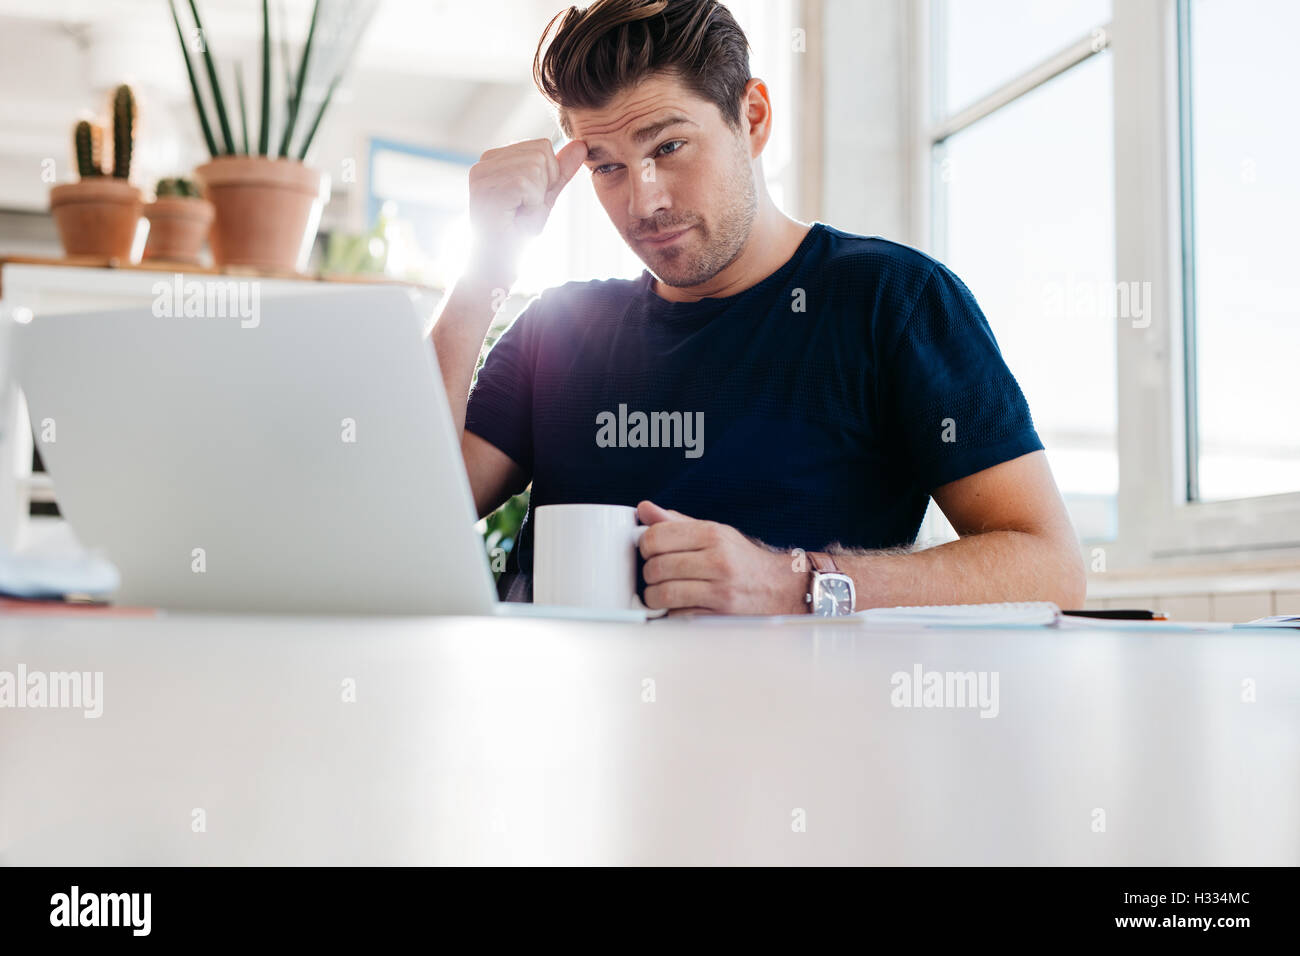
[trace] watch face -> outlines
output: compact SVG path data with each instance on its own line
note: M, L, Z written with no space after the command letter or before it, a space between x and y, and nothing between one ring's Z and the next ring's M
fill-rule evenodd
M827 575L818 579L815 596L814 613L820 616L834 616L851 614L853 610L853 598L849 581L843 577Z

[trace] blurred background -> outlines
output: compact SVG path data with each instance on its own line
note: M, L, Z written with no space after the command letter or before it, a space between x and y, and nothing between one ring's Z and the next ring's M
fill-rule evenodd
M776 118L763 166L775 202L793 216L912 245L946 262L974 292L1025 392L1088 561L1095 605L1167 604L1202 619L1283 613L1300 594L1300 436L1293 370L1300 347L1300 278L1291 226L1300 216L1300 186L1289 165L1300 152L1300 132L1287 120L1300 73L1288 46L1300 31L1300 4L1283 0L735 0L727 4L750 36L753 73L769 82ZM521 139L559 136L552 114L531 83L531 63L539 35L562 6L553 0L383 0L355 5L349 33L332 39L353 61L337 86L306 161L329 177L330 193L310 263L314 272L383 274L444 290L459 272L468 243L466 171L484 149ZM50 168L59 182L75 178L70 129L78 118L107 124L114 87L129 82L138 104L133 180L148 191L162 177L185 176L208 158L168 5L160 0L0 0L0 256L60 256L61 248L49 211ZM543 239L531 246L501 326L542 289L572 279L638 275L642 268L600 210L584 173L562 195ZM257 0L200 3L206 34L228 85L237 62L256 85L263 13ZM274 0L269 6L287 64L304 44L313 7L311 0ZM935 544L953 533L933 506L919 540ZM513 518L498 518L484 530L508 545Z

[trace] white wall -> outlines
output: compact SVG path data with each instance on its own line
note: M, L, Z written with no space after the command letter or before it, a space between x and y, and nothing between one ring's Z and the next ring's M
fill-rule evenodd
M880 236L923 248L927 237L914 235L911 137L912 35L913 3L909 0L824 0L824 88L823 221L852 232Z
M120 81L132 84L139 107L132 181L148 191L160 176L186 174L207 158L170 17L161 2L94 5L63 0L32 8L30 17L8 0L0 2L0 252L49 254L50 248L4 215L4 211L46 212L50 182L42 177L52 159L57 182L76 179L71 133L78 119L89 118L103 125L110 121L109 93ZM542 99L530 88L531 47L545 22L538 0L514 0L519 14L503 40L470 64L463 49L456 60L448 51L459 43L449 29L406 36L401 28L412 4L395 0L376 17L348 80L340 87L308 160L331 175L335 197L324 224L364 228L364 177L350 185L339 175L346 159L363 171L369 138L382 137L430 148L475 155L498 142L549 134L553 124ZM252 5L203 5L220 60L243 59L250 96L255 94L260 25ZM228 100L234 101L232 76L221 73ZM299 39L305 21L290 32ZM488 10L477 28L492 20Z

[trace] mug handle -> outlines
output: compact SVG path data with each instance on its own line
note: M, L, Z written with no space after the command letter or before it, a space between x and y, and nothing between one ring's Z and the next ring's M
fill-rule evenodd
M661 617L667 614L667 609L650 609L646 607L634 590L631 603L632 609L645 611L649 620ZM634 548L638 548L641 538L648 529L649 525L639 525L634 528L631 543Z

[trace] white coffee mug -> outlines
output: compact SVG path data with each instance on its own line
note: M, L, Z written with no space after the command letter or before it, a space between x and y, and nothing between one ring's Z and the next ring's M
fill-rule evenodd
M649 526L637 524L636 509L629 506L594 504L558 504L538 506L534 511L533 578L533 603L603 610L640 610L652 617L662 616L667 611L647 609L637 596L637 558L640 539Z

